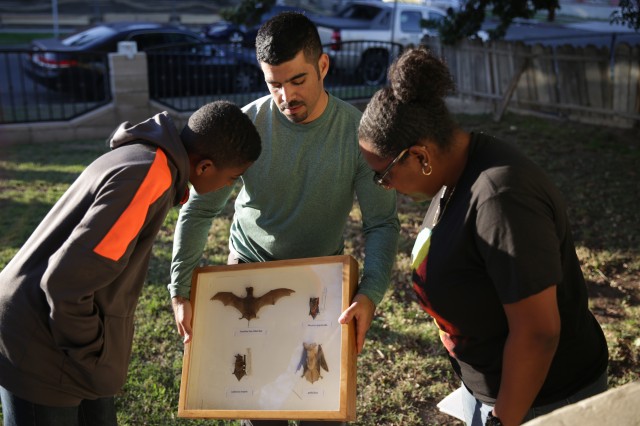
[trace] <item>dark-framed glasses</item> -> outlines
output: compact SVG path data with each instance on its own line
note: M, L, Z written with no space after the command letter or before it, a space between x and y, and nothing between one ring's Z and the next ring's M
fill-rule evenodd
M409 148L406 148L399 153L393 160L381 173L375 172L373 178L374 183L386 189L390 188L390 184L386 180L390 171L398 162L402 160L409 150Z

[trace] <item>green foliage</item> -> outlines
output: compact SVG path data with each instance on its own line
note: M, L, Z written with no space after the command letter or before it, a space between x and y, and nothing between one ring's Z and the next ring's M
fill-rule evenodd
M248 26L257 25L262 14L270 10L275 4L276 0L242 0L237 6L223 9L221 10L220 14L224 19L237 25L244 24Z
M636 31L640 31L640 2L637 0L619 0L619 10L613 11L611 22L619 24L626 25L630 28Z
M501 39L515 18L532 19L538 11L547 10L550 22L555 18L555 11L559 6L559 0L468 0L460 10L448 9L446 18L439 24L435 25L439 30L443 44L454 45L462 39L473 37L480 29L488 13L500 21L495 29L488 31L491 39Z
M26 45L34 39L41 38L49 38L55 35L52 33L12 33L0 33L0 45L8 46L21 45Z

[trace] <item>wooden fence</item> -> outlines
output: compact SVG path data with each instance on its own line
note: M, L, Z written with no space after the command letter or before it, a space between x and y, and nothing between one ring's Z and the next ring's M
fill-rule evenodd
M459 96L490 100L494 105L494 118L498 121L506 109L557 115L571 120L627 128L640 124L640 45L633 46L623 43L616 46L612 53L608 48L563 46L553 47L538 45L529 46L519 43L501 41L485 43L477 41L466 41L454 47L442 45L438 38L428 38L423 43L447 62L455 80Z

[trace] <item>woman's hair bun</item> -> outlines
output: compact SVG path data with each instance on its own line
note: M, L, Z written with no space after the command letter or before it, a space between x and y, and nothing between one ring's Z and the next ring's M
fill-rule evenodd
M389 81L395 97L401 102L406 103L416 102L420 103L431 100L435 97L443 98L455 88L450 72L445 63L423 47L409 49L404 52L394 61L389 70Z

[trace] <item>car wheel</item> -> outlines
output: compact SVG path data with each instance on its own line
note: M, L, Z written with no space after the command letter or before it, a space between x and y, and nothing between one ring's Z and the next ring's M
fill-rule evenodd
M363 82L367 85L372 86L377 86L383 84L386 79L387 70L389 63L388 53L385 51L376 50L378 51L369 51L364 54L361 64L361 73Z
M244 67L237 70L236 74L232 78L232 87L234 93L245 93L254 91L258 89L260 85L262 75L261 71L256 68L250 67Z

